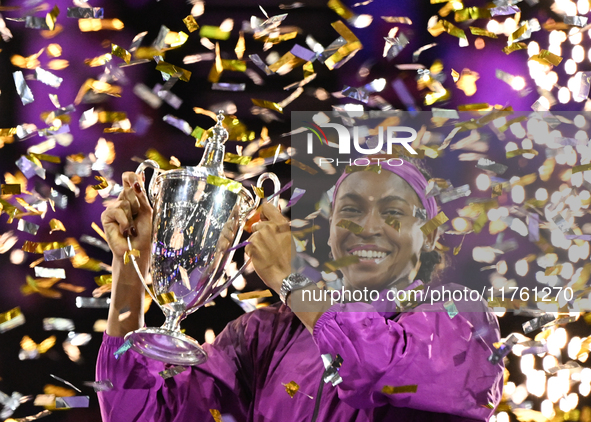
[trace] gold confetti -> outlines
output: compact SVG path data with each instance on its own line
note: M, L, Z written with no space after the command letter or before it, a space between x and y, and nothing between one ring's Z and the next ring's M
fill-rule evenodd
M105 233L94 221L91 225L91 226L100 237L107 241L107 238Z
M251 100L254 105L276 111L283 114L283 108L278 104L274 102L265 100L257 99L251 99Z
M563 265L555 265L555 266L551 266L546 268L544 274L546 276L553 276L558 275L561 273Z
M26 351L32 351L37 350L41 354L45 353L56 344L56 337L52 336L44 340L39 344L35 343L29 336L24 336L20 343L21 348Z
M465 33L463 30L455 26L451 23L447 21L443 20L439 20L435 25L428 29L428 31L432 36L436 37L440 35L444 32L446 32L451 35L461 39L467 40Z
M463 22L467 20L483 19L491 18L491 14L489 8L469 7L459 10L457 10L454 17L456 22Z
M22 314L20 307L16 307L6 312L0 313L0 325L4 324L9 321L16 319L16 318L23 319ZM0 332L4 332L3 327L0 327Z
M163 293L156 296L157 301L162 305L164 305L170 303L177 302L176 296L174 292L166 292L168 293Z
M104 30L114 30L121 31L124 27L123 22L118 19L94 19L90 18L88 19L79 19L78 22L80 31L85 32L90 32Z
M64 290L71 291L77 293L81 293L85 291L87 289L84 287L75 285L68 283L62 282L58 284L55 286Z
M55 219L50 220L49 224L50 228L50 234L54 232L55 231L66 231L66 230L62 222L61 221L54 218Z
M349 220L343 219L338 222L336 226L339 227L343 228L357 235L362 233L363 231L363 227Z
M140 251L135 249L131 249L133 250L129 250L125 251L124 256L124 264L129 264L131 260L131 256L138 258L140 257Z
M49 28L50 31L53 31L55 28L55 24L60 11L57 5L55 5L53 9L46 15L46 23Z
M503 52L508 55L509 54L515 51L522 50L527 50L527 44L526 44L522 42L517 42L519 43L514 43L510 45L503 48Z
M506 154L506 158L512 158L521 155L525 154L529 154L538 155L538 151L534 149L515 149L517 150L507 151Z
M98 286L103 286L108 284L112 284L112 274L108 274L104 275L98 276L94 278L95 281Z
M310 167L305 164L298 161L299 160L291 159L287 159L285 163L290 165L295 166L313 175L319 173L314 169Z
M417 385L406 385L404 386L400 386L396 387L390 386L384 386L381 391L385 394L390 394L411 393L416 393L417 389Z
M193 32L199 29L199 25L197 23L195 19L192 15L188 15L187 17L183 19L183 22L186 26L189 32Z
M458 111L472 111L485 110L490 108L490 105L487 103L472 103L474 104L470 104L460 105L457 107Z
M285 384L284 383L286 392L290 395L291 398L293 398L298 391L299 389L299 385L294 381L290 381L289 383Z
M469 28L472 34L478 36L485 36L491 38L498 38L496 34L494 33L481 28L475 27L470 26Z
M39 242L25 241L21 249L26 252L39 254L43 254L44 251L63 248L67 246L67 244L59 242Z
M220 411L216 409L209 409L210 412L213 418L214 418L214 422L223 422L222 420Z
M224 157L224 161L227 162L236 164L241 165L247 165L251 162L252 158L253 157L247 156L243 156L231 153L225 153Z
M586 171L591 170L591 164L587 164L583 165L575 166L572 168L572 174L573 174Z
M509 45L514 44L515 40L519 39L525 35L527 33L528 29L528 23L526 22L525 24L520 27L510 35L508 41Z
M459 80L460 74L452 68L451 71L451 75L454 82L455 84Z
M332 55L325 61L325 65L332 71L337 65L340 62L348 56L355 53L363 48L362 44L356 36L346 26L342 21L338 21L331 24L341 37L343 37L347 43L339 48L336 53Z
M399 220L392 216L390 216L386 218L385 223L393 228L397 231L400 232L401 228L401 223Z
M262 187L253 186L252 188L255 193L257 197L261 198L261 199L265 197L264 190Z
M329 0L328 4L327 4L329 8L336 12L336 13L344 19L348 20L355 17L355 14L346 6L340 1L338 0Z
M241 293L237 294L237 298L242 301L245 300L251 299L255 299L267 297L272 297L272 292L268 289L261 291L256 291L244 293Z
M50 57L54 58L56 57L60 57L62 53L62 47L58 44L54 43L47 45L46 54Z
M354 264L359 262L359 257L355 255L347 255L338 259L324 263L324 268L326 272L334 272L340 268Z
M236 181L231 180L213 175L207 175L207 183L216 186L223 187L228 190L234 193L239 193L242 188L242 184Z
M463 69L461 74L459 78L456 83L456 86L465 93L466 96L471 96L475 94L477 89L476 86L476 82L479 78L479 74L469 69Z
M238 59L242 59L245 52L246 51L245 42L243 31L240 31L240 35L234 50Z
M170 75L183 81L188 82L191 76L192 72L161 60L156 66L156 70L157 70Z
M421 227L421 231L423 232L426 237L430 234L440 226L449 220L448 218L443 211L437 215L430 220Z
M118 57L122 58L125 62L125 63L129 64L131 60L131 53L123 48L115 44L111 44L111 54Z
M92 188L96 190L101 190L107 188L109 184L105 177L101 176L95 176L95 179L99 181L100 183L96 185L92 185Z
M403 24L412 25L412 21L410 18L406 17L396 17L384 16L380 16L382 17L380 18L389 23L399 23Z
M559 55L554 54L547 50L541 50L539 54L530 57L529 60L533 60L537 61L542 64L547 65L557 66L562 62L562 57L558 56Z
M17 195L21 194L21 185L19 184L1 184L1 195Z

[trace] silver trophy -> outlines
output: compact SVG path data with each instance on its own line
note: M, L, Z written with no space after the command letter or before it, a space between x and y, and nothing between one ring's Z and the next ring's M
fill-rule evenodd
M260 198L251 194L238 182L225 178L223 169L224 145L229 133L222 126L223 115L220 111L212 136L207 141L202 160L198 166L164 171L153 160L147 160L138 167L136 173L141 174L149 166L155 171L148 186L148 195L154 208L152 230L151 272L152 286L148 285L141 275L133 254L131 242L128 237L129 255L145 288L164 313L166 320L160 328L142 328L126 335L133 349L150 358L176 365L197 365L206 361L207 355L198 342L180 331L180 323L185 317L211 301L231 283L248 266L248 261L232 278L226 277L224 268L231 260L242 233L245 222L260 203ZM258 178L257 187L261 189L263 181L270 179L274 182L275 194L280 191L280 182L274 173L264 173ZM277 206L279 196L274 194L274 205Z

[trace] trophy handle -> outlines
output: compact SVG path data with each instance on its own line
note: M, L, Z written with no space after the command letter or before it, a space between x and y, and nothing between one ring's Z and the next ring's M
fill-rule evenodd
M139 175L141 174L145 180L145 169L150 168L154 169L155 174L153 174L148 185L148 198L152 205L158 192L154 187L156 177L154 177L156 173L161 171L158 163L153 160L146 160L140 164L135 173ZM153 291L150 289L143 276L136 261L136 257L134 255L130 255L131 261L142 284L153 300L164 312L164 309L156 298ZM131 237L127 236L127 240L129 251L133 250L131 242Z
M279 180L275 173L267 172L260 175L257 181L256 187L262 188L262 184L267 180L272 180L274 184L274 189L273 198L272 202L275 207L278 207L279 197L278 193L281 189L281 185ZM239 276L243 274L245 270L250 264L252 260L250 257L237 272L229 279L225 282L223 286L220 290L222 290L231 284ZM255 195L255 201L254 206L245 211L242 217L245 220L252 211L257 209L260 204L261 198L257 195ZM251 195L248 191L244 190L245 193L249 196Z
M161 170L158 163L153 160L146 160L141 163L136 170L135 174L141 174L145 177L145 172L146 168L151 168L156 172L152 176L149 183L147 193L148 191L148 198L153 205L156 197L159 192L159 187L155 187L154 185L156 182L156 173L159 173Z
M261 174L258 179L256 184L257 188L262 188L263 183L267 180L272 180L274 184L274 192L272 196L274 196L272 202L275 207L278 207L279 195L275 195L281 190L281 185L279 180L277 176L273 173L269 172L264 172L266 173ZM260 204L261 199L257 194L255 197L255 203L252 210L257 209Z

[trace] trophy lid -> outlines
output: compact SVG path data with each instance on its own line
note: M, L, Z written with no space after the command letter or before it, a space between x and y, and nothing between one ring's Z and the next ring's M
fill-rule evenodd
M204 170L209 174L213 174L224 178L223 162L225 150L224 144L228 139L229 135L227 130L223 127L222 123L225 117L223 110L220 110L217 115L217 122L212 129L212 135L207 139L202 159L198 166L191 168L194 172L199 172Z

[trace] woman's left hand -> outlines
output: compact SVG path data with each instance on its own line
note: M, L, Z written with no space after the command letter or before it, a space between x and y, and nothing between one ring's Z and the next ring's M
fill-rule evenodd
M252 259L253 266L258 275L268 287L278 293L281 287L282 280L292 272L291 266L292 254L296 254L293 246L289 220L283 216L277 208L269 203L264 203L260 210L261 221L252 226L252 234L248 240L251 243L246 246L245 251Z

